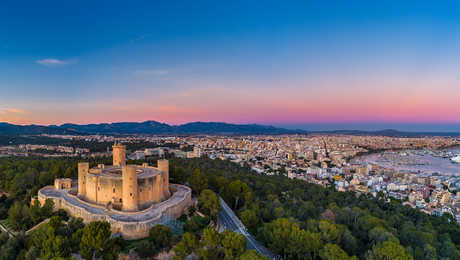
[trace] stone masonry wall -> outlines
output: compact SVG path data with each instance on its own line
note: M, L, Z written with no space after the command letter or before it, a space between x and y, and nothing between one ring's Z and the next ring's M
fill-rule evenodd
M67 199L62 196L45 195L44 189L55 189L50 186L45 187L39 191L38 196L39 201L43 204L48 197L53 200L55 205L55 210L62 209L66 210L71 216L82 218L86 224L92 221L106 221L110 223L113 233L120 232L123 238L130 240L143 238L147 236L150 228L159 223L162 217L167 216L173 219L177 218L184 213L191 203L191 189L181 185L171 184L171 190L174 192L170 199L154 205L147 209L139 212L122 212L114 210L109 210L102 206L96 205L80 200L75 196L67 193ZM134 218L138 218L138 221L124 221L120 219L126 219L126 215ZM158 212L158 214L148 214L151 212ZM179 196L175 193L181 190ZM89 206L91 209L87 210ZM77 200L77 204L74 200Z

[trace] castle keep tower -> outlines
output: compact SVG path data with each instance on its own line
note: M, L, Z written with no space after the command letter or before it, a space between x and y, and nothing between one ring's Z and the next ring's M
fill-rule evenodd
M132 165L126 165L128 166L123 166L122 171L122 185L123 189L122 194L122 200L123 204L122 209L125 211L138 211L138 190L137 175L136 168Z
M113 166L100 164L96 167L90 169L87 162L78 164L78 197L87 202L109 207L116 210L132 212L146 209L155 203L161 202L170 198L172 194L169 188L169 165L168 160L158 160L158 167L149 166L146 162L142 165L127 165L125 157L126 155L126 147L118 142L113 145Z
M82 197L85 197L86 195L86 181L87 175L89 171L89 163L87 162L81 162L83 163L78 163L78 195Z
M122 166L126 165L126 146L119 143L115 143L113 146L113 165L116 166Z

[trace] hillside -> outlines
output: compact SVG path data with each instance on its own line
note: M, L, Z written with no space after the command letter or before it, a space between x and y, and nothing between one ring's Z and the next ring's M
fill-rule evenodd
M4 123L0 122L0 135L28 135L51 134L58 134L62 135L67 134L77 134L77 132L68 129L55 127L51 126L29 125L21 126L23 125L17 125L6 123Z

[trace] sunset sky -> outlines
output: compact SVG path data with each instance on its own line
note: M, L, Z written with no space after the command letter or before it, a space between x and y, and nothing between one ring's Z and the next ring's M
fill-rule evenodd
M256 123L312 129L383 129L460 131L460 1L174 1L7 1L0 2L0 121L21 124L39 124L88 123L153 120L174 124L195 121L221 121L233 123Z

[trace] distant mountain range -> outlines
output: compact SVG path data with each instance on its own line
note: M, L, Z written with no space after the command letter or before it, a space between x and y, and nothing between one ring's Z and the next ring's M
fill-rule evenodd
M62 128L48 126L32 125L26 125L26 126L10 124L8 123L4 123L0 122L0 135L28 135L51 134L76 134L76 132L71 130L69 130Z
M216 122L196 122L179 125L170 125L154 121L147 121L143 122L131 122L109 123L81 125L73 124L64 124L56 128L84 133L93 134L185 134L183 135L190 134L283 134L307 132L302 130L291 130L269 126L253 124L232 124Z
M232 135L279 134L333 134L356 135L388 136L393 137L410 137L433 136L449 136L460 137L460 132L406 132L390 129L375 131L351 130L317 131L293 130L269 126L254 124L232 124L217 122L195 122L178 125L171 125L154 121L147 121L143 122L124 122L112 123L90 124L69 124L44 126L36 125L28 125L24 126L0 122L0 135L6 136L19 135L60 134L95 134L118 135L131 135L135 134L156 135L197 135L201 134Z
M144 122L124 122L114 123L86 124L82 125L78 124L69 124L45 126L31 125L24 126L5 123L0 123L0 135L25 135L48 134L96 134L119 135L142 134L152 135L156 134L165 135L179 135L216 134L239 135L268 134L283 134L306 133L304 130L292 130L268 126L253 124L232 124L216 122L196 122L179 125L170 125L154 121L146 121Z

